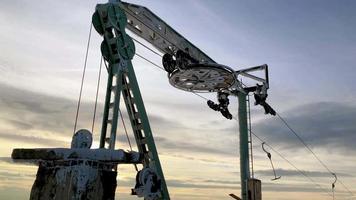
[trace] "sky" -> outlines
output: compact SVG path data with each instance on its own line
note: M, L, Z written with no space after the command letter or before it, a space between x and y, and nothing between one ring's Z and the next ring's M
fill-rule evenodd
M346 187L356 194L356 144L356 79L356 26L355 1L306 0L292 1L279 0L243 1L183 0L179 1L167 0L130 0L129 2L146 6L176 30L216 61L237 70L263 64L269 64L270 82L268 102L299 134L322 161L334 172ZM0 2L0 199L28 199L38 166L12 162L10 156L13 148L69 147L72 135L91 17L97 3L106 1L62 1L15 0ZM176 200L199 199L229 199L228 193L240 194L238 125L236 121L230 121L208 108L205 101L190 93L178 90L169 85L166 73L143 60L134 56L133 63L153 132L171 197ZM255 133L316 182L314 183L300 174L296 169L272 151L273 163L282 179L272 182L273 174L269 161L261 148L261 144L255 137L253 145L255 177L262 180L263 200L286 200L309 199L318 200L333 199L326 193L331 193L331 183L335 180L327 171L284 125L277 117L264 115L262 107L252 106L252 128ZM100 58L100 45L102 38L93 31L89 51L87 71L84 83L83 100L80 110L78 128L91 128ZM135 170L130 164L119 168L117 199L127 200L138 199L130 195L130 188L134 187ZM98 145L107 74L103 73L100 87L98 113L94 133L94 148ZM337 181L335 199L356 199ZM136 52L159 64L161 58L136 44ZM118 132L117 147L125 150L129 149L120 123ZM230 108L233 115L237 114L237 99L231 98ZM202 94L207 98L215 100L215 94Z

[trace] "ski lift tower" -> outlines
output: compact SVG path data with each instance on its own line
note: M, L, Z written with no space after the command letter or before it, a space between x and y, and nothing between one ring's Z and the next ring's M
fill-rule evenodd
M260 191L260 185L257 180L251 178L249 170L249 154L246 99L249 93L253 92L257 103L263 105L267 112L271 112L265 102L268 86L268 72L267 65L236 71L226 66L218 64L148 9L139 5L131 4L115 0L109 0L108 3L97 5L92 18L92 23L95 29L104 39L101 45L102 56L108 65L108 79L99 149L90 149L92 141L92 134L86 130L79 130L73 137L71 148L27 149L13 149L12 158L16 160L29 160L40 164L35 183L31 192L31 199L76 199L105 200L114 198L116 186L117 164L142 164L142 168L138 171L135 186L131 193L147 200L169 200L170 198L147 115L131 61L135 54L135 47L132 39L126 32L126 28L148 42L164 54L163 59L163 65L167 72L170 84L177 88L190 92L218 92L219 104L208 102L209 106L220 111L226 118L231 118L227 108L228 101L227 96L232 95L239 98L240 149L241 195L243 200L258 200L262 198L255 195L256 191ZM118 124L120 100L121 94L125 104L139 152L126 152L115 147ZM240 76L258 81L258 85L250 87L244 86L239 80ZM261 78L250 74L250 72L260 70L265 71L265 77Z

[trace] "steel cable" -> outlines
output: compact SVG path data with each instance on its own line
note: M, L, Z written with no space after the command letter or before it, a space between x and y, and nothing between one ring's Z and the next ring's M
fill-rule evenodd
M94 128L95 124L96 114L98 99L99 90L100 86L101 74L102 67L103 57L101 57L100 62L99 72L97 85L96 92L95 102L94 107L94 111L92 123L92 128L91 130L93 134L94 132Z
M328 191L323 188L322 188L320 184L316 183L313 179L304 172L298 168L291 162L281 154L272 147L272 146L265 142L266 145L271 148L271 150L278 154L280 157L288 163L294 168L301 174L307 178L312 182L318 187L325 192L330 196L332 196ZM136 53L140 58L145 60L150 63L156 67L161 68L159 69L164 70L164 68L163 68L157 64L156 64L143 56L140 55ZM322 165L331 173L332 173L330 169L323 163L309 147L307 147ZM135 41L149 50L153 52L154 52L154 50L141 43L136 40ZM205 97L194 92L192 93L205 100L209 100L209 99ZM349 193L353 195L353 193L340 181L342 180L338 180ZM281 119L287 126L289 128L292 130L291 128L281 116L277 113L277 114ZM291 131L296 134L296 135L302 142L305 146L307 146L304 141L300 138L301 137L294 132L296 131ZM264 142L263 140L254 133L251 131L252 134L258 139L262 142ZM235 117L232 118L238 121ZM157 55L161 56L156 52Z
M78 119L80 106L81 102L82 93L84 82L85 75L86 71L88 56L89 49L91 36L92 30L92 24L90 24L89 34L87 44L85 58L83 70L82 76L80 89L78 102L77 104L77 108L76 113L75 122L73 130L73 135L75 134L77 126Z

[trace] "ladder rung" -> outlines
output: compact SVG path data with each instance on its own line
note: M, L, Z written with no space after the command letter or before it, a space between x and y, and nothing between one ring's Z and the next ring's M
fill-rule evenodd
M139 144L147 144L147 140L148 139L144 138L139 140Z
M140 116L139 112L135 112L133 115L135 119L139 119L140 117Z
M110 125L113 121L114 120L110 119L106 121L108 122L106 123L110 123Z
M136 125L135 126L135 130L142 130L143 128L142 124L141 123Z
M148 154L151 159L151 163L155 162L154 161L153 159L153 155L151 151L150 152L148 148L147 151L148 149ZM148 147L148 146L147 145L147 147Z
M111 108L113 108L115 104L114 103L110 103L109 106Z
M111 86L111 90L113 91L116 91L117 86Z

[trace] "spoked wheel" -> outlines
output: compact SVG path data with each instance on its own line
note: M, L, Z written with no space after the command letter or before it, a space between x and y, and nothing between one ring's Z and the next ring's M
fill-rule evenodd
M171 85L179 89L192 92L216 92L222 90L220 89L225 89L229 88L234 85L237 80L234 71L230 68L226 66L217 64L199 63L201 64L191 64L184 70L175 69L169 76L169 81Z

